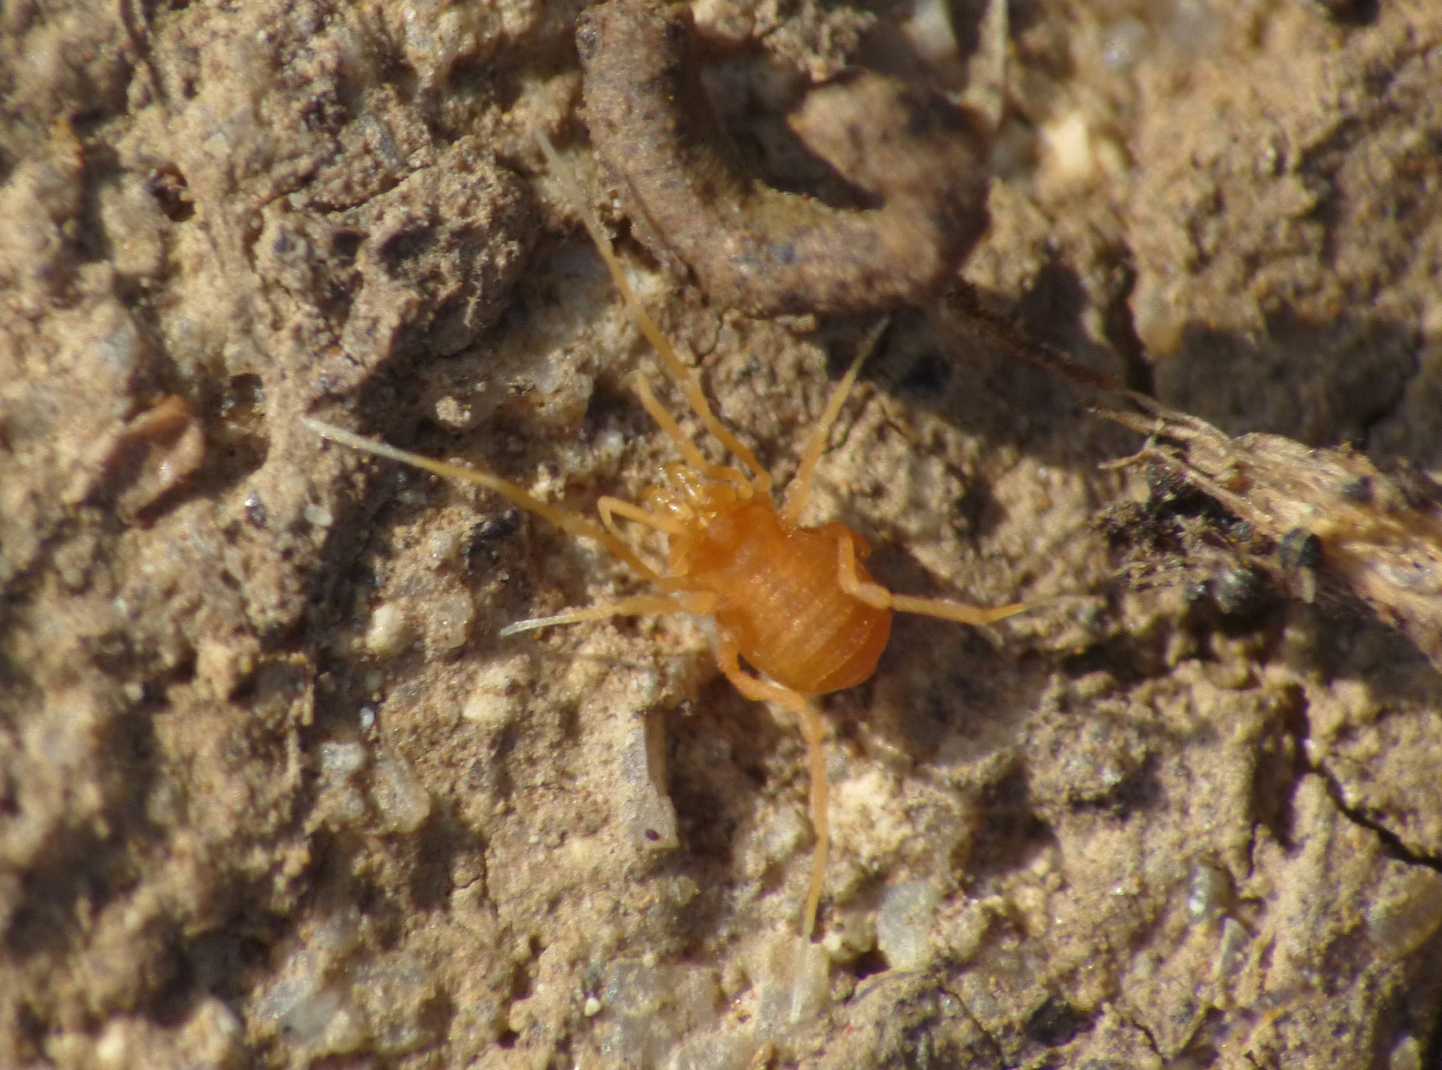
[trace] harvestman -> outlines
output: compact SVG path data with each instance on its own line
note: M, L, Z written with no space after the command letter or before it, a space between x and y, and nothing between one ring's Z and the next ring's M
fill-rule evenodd
M654 588L655 592L514 623L500 630L500 636L615 617L688 613L713 617L716 624L716 659L722 674L749 700L775 703L796 716L807 745L810 776L810 815L817 839L801 927L808 939L814 929L829 854L828 783L824 757L824 723L813 697L858 685L871 676L889 637L893 612L913 613L974 626L994 623L1032 607L1021 602L989 609L943 600L894 594L872 580L863 563L870 550L862 538L838 522L810 528L801 524L827 438L881 329L873 330L832 394L778 511L772 499L773 478L753 453L714 413L693 370L687 367L637 298L610 241L549 141L541 134L540 145L583 220L637 329L647 338L662 369L704 427L742 466L708 462L639 373L630 382L643 407L681 453L684 463L666 466L664 484L648 489L641 506L609 495L597 499L600 525L579 514L542 502L518 485L485 471L446 463L395 448L314 419L303 421L315 433L338 443L492 491L572 535L598 542ZM622 537L617 517L667 535L668 559L664 569L649 563Z

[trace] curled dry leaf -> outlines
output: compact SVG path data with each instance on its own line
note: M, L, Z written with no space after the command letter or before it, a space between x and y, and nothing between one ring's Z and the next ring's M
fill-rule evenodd
M576 36L584 75L585 111L596 153L621 190L640 237L660 259L684 262L713 301L758 315L790 313L856 313L922 302L951 277L986 227L987 141L968 112L915 86L879 74L861 71L813 91L789 122L802 142L852 184L880 201L877 207L839 209L814 198L775 189L744 173L726 147L726 139L697 80L700 65L689 14L644 0L614 0L584 13Z

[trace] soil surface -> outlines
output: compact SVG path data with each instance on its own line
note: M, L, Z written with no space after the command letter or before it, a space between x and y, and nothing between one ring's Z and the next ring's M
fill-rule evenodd
M1442 479L1442 14L1429 0L1012 2L1006 20L967 4L696 1L687 35L702 76L693 96L616 113L601 159L589 133L576 3L280 0L163 5L23 0L0 6L0 1059L7 1067L1204 1067L1422 1070L1442 1062L1442 669L1366 609L1248 567L1223 540L1160 536L1237 530L1243 521L1154 468L1111 465L1144 445L1064 382L955 329L955 301L1231 435L1262 432ZM933 262L898 284L892 321L831 435L809 519L843 521L872 543L876 578L896 591L1036 608L987 632L904 616L873 679L826 698L833 848L815 944L797 936L812 848L804 743L786 714L742 699L718 672L704 619L625 619L498 638L504 625L643 589L619 562L495 497L324 442L300 421L312 415L429 455L487 467L553 504L588 513L603 493L640 501L678 456L629 389L639 369L702 442L626 314L580 217L598 211L639 293L729 422L785 486L840 374L877 318L853 280L906 257L888 238L810 314L806 272L789 274L783 316L752 316L707 292L731 225L757 235L811 196L828 219L897 209L924 242L931 211L960 259L939 289ZM984 234L924 167L931 123L857 120L843 72L854 64L973 105L966 126L991 146ZM735 211L681 150L656 174L650 149L708 101ZM640 203L658 189L697 198L722 233L674 241ZM584 190L581 206L536 144L547 133ZM1318 567L1306 539L1276 549L1284 571Z

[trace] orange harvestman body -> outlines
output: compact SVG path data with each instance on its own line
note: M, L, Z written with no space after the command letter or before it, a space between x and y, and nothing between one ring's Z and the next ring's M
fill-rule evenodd
M815 473L830 431L880 331L874 331L837 386L805 448L800 465L779 510L772 500L773 478L748 447L715 416L694 371L687 367L637 298L610 243L549 141L540 135L540 145L577 208L636 326L648 339L661 366L699 421L746 469L708 462L638 374L631 383L642 405L680 451L685 463L667 466L667 482L646 492L643 506L605 495L596 502L601 524L543 502L519 486L490 473L412 454L310 418L303 422L321 436L356 449L489 489L568 533L598 542L655 588L655 592L515 623L501 630L502 635L614 617L689 613L713 617L716 625L716 658L721 672L747 699L774 703L796 716L807 744L810 779L810 815L817 840L802 921L803 936L811 937L823 888L829 848L828 783L824 757L824 723L812 698L856 685L871 677L889 638L893 612L908 612L975 626L996 622L1030 608L1020 603L993 608L894 594L875 582L864 567L867 543L839 522L811 528L801 525ZM619 532L617 516L667 535L668 559L664 570L647 563ZM763 675L744 670L742 660Z

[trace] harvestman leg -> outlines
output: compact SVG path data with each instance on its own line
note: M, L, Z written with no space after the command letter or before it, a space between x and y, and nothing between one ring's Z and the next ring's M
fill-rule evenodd
M619 540L625 540L614 517L620 516L670 535L685 533L682 527L668 518L651 513L628 501L608 495L602 495L596 502L597 511L605 528Z
M679 591L670 595L639 595L609 603L567 610L558 614L518 621L499 630L498 636L505 637L546 627L589 622L617 616L652 616L684 613L705 614L713 610L714 597L708 593ZM676 526L666 518L650 513L634 504L612 496L602 496L597 502L597 510L607 531L619 541L623 539L614 518L620 516L667 533L675 533ZM666 587L667 578L658 575L653 582Z
M862 580L858 572L853 539L843 535L838 538L838 583L846 593L875 608L928 616L974 626L989 625L1034 607L1032 603L1014 603L998 607L978 607L947 600L895 594L875 582ZM828 435L855 383L862 365L874 350L889 322L884 319L867 337L829 400L821 418L807 445L797 473L788 489L782 516L797 525L808 502L816 468L826 447Z
M498 494L520 508L539 515L566 533L597 542L630 567L642 578L655 583L659 578L657 572L636 554L624 540L584 516L542 501L517 484L484 470L448 463L388 445L307 416L301 420L304 425L324 438L360 451L418 468L454 481L471 483Z
M736 644L727 636L718 641L717 660L724 675L742 696L753 701L776 703L796 715L807 745L810 787L810 814L816 840L808 892L803 911L803 938L809 940L813 932L829 857L829 782L825 763L823 719L818 709L801 693L746 673L741 669Z
M553 615L517 621L500 629L497 634L502 638L547 627L596 621L618 616L648 616L671 615L696 611L687 600L661 595L640 595L613 602L567 610Z
M854 542L846 534L838 537L838 582L844 592L875 608L928 616L973 626L989 625L1035 607L1032 603L1013 603L997 607L980 607L952 601L895 594L878 584L861 579L858 573Z
M638 374L631 377L631 385L645 409L662 431L671 438L689 466L713 478L736 483L749 494L754 486L742 471L732 466L717 465L707 461L693 442L687 437L673 415L661 405L645 378Z
M537 130L536 139L551 167L552 174L561 182L600 254L634 323L650 343L665 373L682 393L691 409L716 439L752 472L749 480L743 473L706 463L669 415L663 421L656 413L662 410L647 386L638 386L637 391L647 409L667 433L682 446L682 452L693 465L705 473L715 469L740 475L740 481L765 496L772 488L772 477L753 452L715 415L694 371L681 361L672 344L646 310L635 293L605 231L590 209L570 167L563 162L545 134Z
M667 582L628 545L614 529L611 512L657 526L664 520L619 499L605 499L602 515L606 528L576 513L542 502L518 485L486 471L455 465L393 447L308 417L303 422L321 436L364 452L416 467L450 479L472 483L492 491L524 509L542 516L565 532L600 543L643 578L664 587ZM705 595L682 592L675 594L640 595L605 604L569 610L559 614L515 622L498 632L503 637L550 626L578 623L618 616L662 615L711 612L712 600Z
M850 366L833 392L819 422L807 443L797 473L788 487L782 511L783 519L798 526L809 499L816 468L826 448L829 435L846 400L853 388L862 366L874 350L890 322L888 318L882 320L865 338Z

